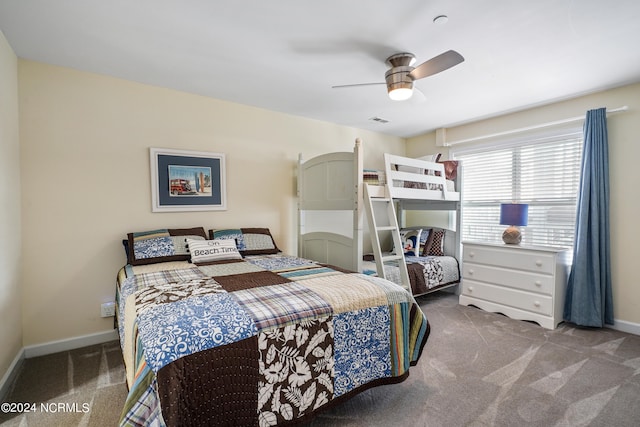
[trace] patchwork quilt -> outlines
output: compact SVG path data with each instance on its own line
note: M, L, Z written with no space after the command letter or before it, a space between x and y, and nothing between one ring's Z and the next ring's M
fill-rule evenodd
M389 281L357 273L348 273L304 259L280 254L270 254L198 265L183 261L123 267L117 275L117 320L126 369L129 392L119 425L134 426L238 425L249 426L268 426L293 424L313 417L315 413L372 386L399 382L407 378L409 367L418 361L429 334L429 323L410 293Z

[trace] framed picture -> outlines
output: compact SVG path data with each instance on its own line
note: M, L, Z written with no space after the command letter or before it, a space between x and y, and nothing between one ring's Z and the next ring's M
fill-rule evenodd
M150 148L150 160L152 199L152 212L161 212L226 210L225 154L206 152L167 149L159 148Z

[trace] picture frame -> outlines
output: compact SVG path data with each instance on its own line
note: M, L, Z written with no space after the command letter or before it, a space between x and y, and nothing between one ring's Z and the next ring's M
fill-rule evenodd
M150 147L150 162L152 201L152 212L177 212L226 210L226 180L225 155L220 153L159 148Z

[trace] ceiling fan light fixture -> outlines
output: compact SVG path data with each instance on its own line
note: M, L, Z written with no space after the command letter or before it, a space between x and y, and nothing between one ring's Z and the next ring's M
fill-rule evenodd
M410 66L397 66L388 70L385 75L385 77L389 98L396 101L402 101L411 98L413 91L413 79L409 74L414 68Z
M388 94L391 99L395 101L401 101L409 99L413 95L413 91L412 87L406 88L408 87L395 87L397 88L392 88L388 90Z

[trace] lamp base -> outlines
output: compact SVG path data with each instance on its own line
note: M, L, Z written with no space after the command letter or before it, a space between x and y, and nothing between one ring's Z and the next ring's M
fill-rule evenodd
M520 244L521 240L521 233L520 231L517 227L513 226L509 226L503 233L502 238L505 244Z

